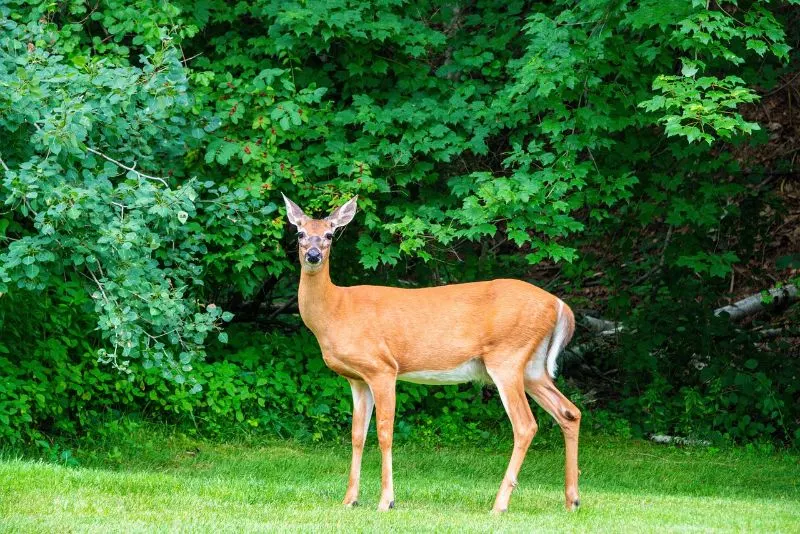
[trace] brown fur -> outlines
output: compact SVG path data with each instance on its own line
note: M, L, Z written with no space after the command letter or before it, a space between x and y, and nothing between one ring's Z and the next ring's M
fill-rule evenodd
M564 432L566 447L566 506L573 510L578 504L577 475L577 454L580 411L558 391L547 373L534 377L525 376L525 367L543 343L549 343L557 323L559 300L548 292L525 282L506 279L419 289L405 289L377 286L338 287L331 282L329 270L330 233L351 220L355 212L355 198L323 221L310 219L295 205L286 199L290 218L302 234L299 240L299 256L302 267L298 298L301 317L318 339L326 365L349 380L353 391L353 460L345 504L352 505L357 501L362 451L373 402L377 411L378 436L383 457L381 511L394 505L391 459L392 434L395 406L395 385L398 375L411 372L452 370L473 359L480 358L498 389L514 429L514 451L493 507L494 512L505 512L521 465L537 427L525 395L526 391L556 419ZM568 326L565 344L571 338L575 323L570 309L562 305ZM311 247L322 251L322 261L315 265L305 260Z

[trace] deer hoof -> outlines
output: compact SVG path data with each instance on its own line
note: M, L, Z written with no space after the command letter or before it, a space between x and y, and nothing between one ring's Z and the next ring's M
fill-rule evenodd
M359 503L358 502L357 500L354 500L350 502L345 502L345 504L344 504L346 508L352 508L357 507Z

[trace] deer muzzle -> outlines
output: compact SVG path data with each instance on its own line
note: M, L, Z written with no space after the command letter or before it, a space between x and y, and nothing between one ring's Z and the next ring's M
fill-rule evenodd
M306 254L306 260L308 263L315 264L322 262L322 256L321 251L317 248L310 248Z

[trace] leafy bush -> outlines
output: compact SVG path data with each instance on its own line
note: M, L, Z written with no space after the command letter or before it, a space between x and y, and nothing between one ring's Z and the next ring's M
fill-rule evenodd
M311 440L344 438L349 435L351 406L349 385L325 366L313 336L305 330L291 336L279 333L259 334L247 329L233 328L230 345L214 345L207 360L193 364L193 384L164 380L160 369L138 367L134 373L122 374L97 362L96 348L102 341L101 335L83 336L91 327L90 313L62 313L92 310L93 303L80 284L64 284L47 299L27 302L28 296L3 298L0 315L4 330L0 353L0 443L39 443L49 449L48 439L76 438L101 439L105 433L125 430L112 424L123 416L160 421L206 437L234 437L246 433ZM484 439L498 423L506 424L504 411L498 399L487 399L479 386L432 388L401 384L398 396L398 436L441 440ZM40 330L30 331L30 324L39 324Z
M314 211L326 211L347 195L360 194L359 230L343 233L336 250L358 251L351 261L335 258L335 279L414 286L504 276L558 285L556 292L579 304L589 277L607 288L602 308L633 325L620 350L596 355L597 361L620 370L624 386L602 408L615 433L643 434L657 429L699 433L711 430L739 441L764 435L788 442L797 414L791 402L793 364L770 359L776 348L752 350L752 341L710 320L710 304L726 292L719 282L756 253L756 225L742 224L744 217L767 220L755 206L763 202L740 149L746 143L771 141L745 109L787 72L798 25L790 5L761 0L728 4L675 0L440 4L415 0L338 3L320 1L253 0L56 2L9 0L0 6L0 202L0 309L3 319L0 431L6 438L36 440L42 432L82 433L102 418L129 411L184 422L221 434L250 428L317 438L339 433L349 407L343 385L322 368L310 336L259 335L257 328L224 329L231 320L276 326L275 312L296 289L293 255L276 202L279 189ZM400 432L479 435L485 422L505 420L501 410L476 387L425 389L403 386Z
M326 368L310 333L291 336L270 333L258 346L246 345L225 353L224 359L199 362L194 370L197 388L165 381L156 369L140 370L129 378L97 365L84 344L65 345L64 340L72 339L61 332L58 336L33 344L34 359L26 361L7 354L0 358L0 370L7 378L0 387L0 438L9 443L39 442L46 447L50 438L102 439L106 433L125 430L108 424L123 416L158 421L177 426L185 432L208 437L234 438L246 433L304 440L343 439L349 437L351 405L349 384ZM485 399L480 386L434 388L401 384L398 396L398 436L425 440L446 441L507 439L510 435L502 405L497 398ZM504 431L493 434L499 423Z

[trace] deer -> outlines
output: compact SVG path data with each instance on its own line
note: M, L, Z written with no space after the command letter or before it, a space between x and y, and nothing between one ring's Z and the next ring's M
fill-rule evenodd
M519 280L505 279L422 288L403 288L367 285L341 287L333 284L330 275L330 259L335 231L352 222L357 210L357 194L323 219L313 219L283 194L288 222L296 227L301 270L298 293L300 318L316 337L326 366L348 380L352 394L352 456L349 479L343 504L349 508L358 504L362 456L373 408L376 414L376 427L381 456L381 493L377 510L386 511L395 507L392 465L392 449L397 380L422 384L454 384L476 381L495 385L513 429L513 451L491 511L497 515L506 512L527 450L538 429L526 393L557 421L565 441L565 494L567 510L574 511L580 506L578 487L578 443L581 414L577 407L558 390L554 383L560 353L573 336L575 325L573 312L562 300L534 285Z

